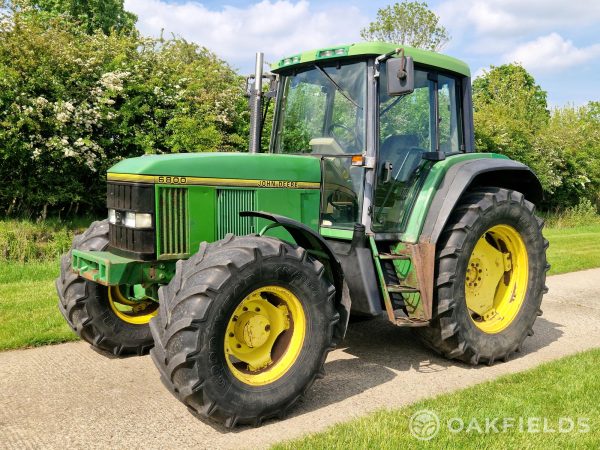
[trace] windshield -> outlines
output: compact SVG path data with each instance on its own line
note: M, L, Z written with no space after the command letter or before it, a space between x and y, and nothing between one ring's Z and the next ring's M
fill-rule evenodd
M346 64L313 65L291 75L284 76L282 80L282 90L275 132L274 149L275 153L305 153L335 155L359 154L363 152L365 139L366 81L366 62L358 62Z

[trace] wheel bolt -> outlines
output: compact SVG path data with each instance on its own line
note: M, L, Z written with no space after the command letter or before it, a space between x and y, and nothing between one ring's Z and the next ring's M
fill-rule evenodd
M260 308L258 307L256 307L255 310L256 312L260 312Z
M265 331L268 331L266 332L270 331L270 326L268 323L265 327Z
M241 344L237 343L239 344L236 344L236 346L238 349L241 348Z
M234 337L234 333L232 332L230 332L229 335L229 337Z
M245 305L243 308L243 311L248 311L248 309Z

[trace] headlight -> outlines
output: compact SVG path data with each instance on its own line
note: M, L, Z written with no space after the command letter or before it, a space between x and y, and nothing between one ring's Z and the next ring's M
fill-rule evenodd
M135 216L135 228L142 228L140 229L148 228L152 228L152 215L148 213L136 213Z
M108 215L109 223L114 224L118 223L117 222L117 212L113 209L109 209L108 211Z
M125 213L123 221L123 225L130 228L142 229L147 228L152 228L152 215L148 213L137 213L129 211Z

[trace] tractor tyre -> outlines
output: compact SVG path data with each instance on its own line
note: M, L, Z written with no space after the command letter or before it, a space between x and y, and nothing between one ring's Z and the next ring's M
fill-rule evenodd
M334 329L340 318L334 307L335 288L325 276L324 266L308 255L305 249L269 237L228 235L221 241L201 244L199 251L188 260L177 262L176 274L169 285L159 290L160 307L158 316L153 318L150 325L155 342L151 355L166 387L200 419L223 423L228 429L240 424L260 425L267 418L284 416L318 378L324 376L324 363L328 353L334 346Z
M124 286L116 286L106 287L80 277L71 270L71 250L61 258L60 276L56 280L56 287L59 298L58 306L60 311L70 326L78 336L96 348L110 353L116 356L124 356L133 354L142 355L147 354L153 345L153 341L149 327L150 318L157 313L158 304L149 301L145 309L134 312L123 293ZM83 234L75 236L71 249L94 251L105 251L109 241L108 235L109 225L107 220L94 222Z
M533 326L537 316L542 314L540 307L543 295L548 290L545 286L546 273L549 268L546 258L547 240L542 236L543 221L535 216L534 207L520 192L498 188L481 188L464 195L449 219L438 243L436 259L435 299L430 327L414 330L426 345L446 357L475 365L479 363L493 364L497 360L507 360L512 352L518 352L527 336L533 335Z

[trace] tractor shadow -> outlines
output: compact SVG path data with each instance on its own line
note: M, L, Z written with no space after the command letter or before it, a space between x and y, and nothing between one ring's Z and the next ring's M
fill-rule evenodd
M326 376L314 384L300 403L293 407L288 417L296 417L339 402L387 382L401 375L397 373L414 370L422 374L445 371L450 367L457 366L471 370L486 370L486 365L473 366L443 358L424 346L410 329L395 327L384 318L356 321L350 323L346 337L338 346L338 351L331 354L325 365ZM534 328L535 334L527 339L520 353L512 353L510 360L517 360L544 347L557 340L562 336L561 325L538 317ZM239 426L231 430L213 423L206 422L222 433L240 433L253 427ZM269 419L266 424L276 422L278 419Z
M300 405L292 410L292 416L304 414L338 402L389 381L407 371L412 370L422 374L445 371L450 367L458 366L470 370L486 370L486 365L473 366L441 357L423 345L412 331L406 328L398 328L386 320L378 319L350 323L345 340L338 347L344 353L334 354L325 365L326 377L314 384ZM510 361L521 359L559 339L563 334L562 325L538 317L534 329L535 335L526 339L521 352L511 354Z

